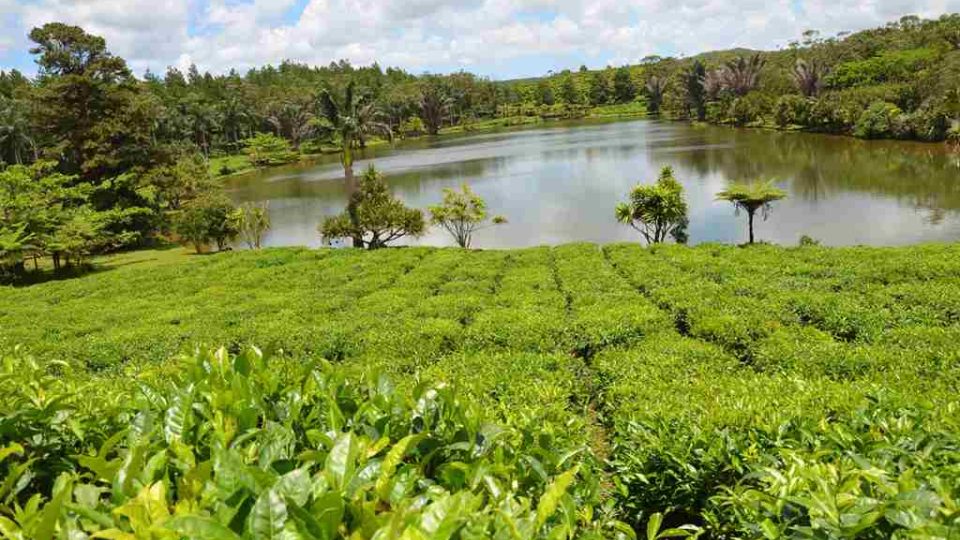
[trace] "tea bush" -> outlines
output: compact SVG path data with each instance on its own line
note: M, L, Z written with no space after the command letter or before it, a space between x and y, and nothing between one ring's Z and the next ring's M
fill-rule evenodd
M932 245L898 248L659 246L574 244L510 251L407 248L377 251L280 249L186 257L180 264L141 262L72 279L0 291L0 437L0 534L13 538L261 538L483 538L685 536L720 538L949 538L960 533L960 346L960 245Z

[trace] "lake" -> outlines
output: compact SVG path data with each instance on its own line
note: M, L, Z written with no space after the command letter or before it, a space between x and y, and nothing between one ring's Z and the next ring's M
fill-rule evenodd
M385 173L393 191L409 205L423 209L442 200L442 189L466 182L485 199L491 212L507 216L509 223L477 233L474 247L519 247L580 241L605 242L639 240L638 233L614 220L614 208L637 183L653 183L662 166L671 165L686 191L690 211L689 243L716 242L743 243L747 236L745 215L737 216L729 203L715 201L715 194L734 180L775 179L790 196L774 205L768 221L757 220L757 239L793 246L803 234L829 245L892 245L960 239L960 158L941 144L871 141L827 135L778 132L644 120L609 122L580 122L525 129L420 139L366 149L354 165L358 175L372 162ZM347 202L339 159L334 154L311 163L265 170L229 179L227 189L236 202L268 202L273 227L265 241L266 245L322 245L316 229L323 216L341 212ZM452 240L437 228L411 244L452 245Z

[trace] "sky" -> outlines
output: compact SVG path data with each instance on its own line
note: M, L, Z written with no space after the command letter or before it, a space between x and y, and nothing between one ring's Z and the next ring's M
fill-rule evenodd
M109 50L126 59L135 71L162 73L170 66L186 69L192 62L202 70L220 74L236 67L239 71L287 59L321 66L342 58L362 66L373 62L403 68L414 73L465 70L498 79L536 76L584 65L592 68L633 63L648 55L677 56L733 47L776 49L798 38L804 30L817 29L825 36L879 26L909 13L932 18L948 12L960 12L959 0L0 0L0 69L16 68L32 74L35 70L26 36L30 29L52 20L74 24L106 38Z

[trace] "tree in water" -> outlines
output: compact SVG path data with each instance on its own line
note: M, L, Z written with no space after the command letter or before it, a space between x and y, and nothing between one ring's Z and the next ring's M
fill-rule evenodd
M489 220L486 204L482 197L473 192L467 184L463 184L460 191L447 188L443 190L444 195L442 204L429 207L433 224L440 226L453 236L458 245L463 248L470 248L473 234L477 231L495 225L503 224L507 222L506 218L498 215Z
M618 204L615 211L618 222L629 225L640 233L648 245L663 243L669 234L679 243L686 243L686 228L688 223L687 210L683 187L674 177L672 167L664 167L661 171L658 179L654 185L637 185L629 194L629 201Z
M318 229L323 239L348 238L354 239L354 247L365 247L370 250L386 247L389 243L406 236L419 236L424 232L426 227L422 210L408 208L390 192L382 174L371 165L361 178L359 189L351 198L346 212L336 216L325 218Z
M754 220L756 212L760 210L765 221L768 217L773 202L783 199L787 196L786 192L774 186L772 181L746 184L742 183L736 183L717 194L717 199L731 202L735 207L737 214L742 210L746 212L748 216L749 243L754 244Z

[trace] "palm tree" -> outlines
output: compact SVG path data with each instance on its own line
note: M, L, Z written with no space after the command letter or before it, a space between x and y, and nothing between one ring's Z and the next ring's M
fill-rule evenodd
M661 104L668 85L668 81L665 77L653 76L646 81L645 88L648 99L648 107L651 113L655 114L659 113L660 106Z
M727 62L723 70L724 87L732 91L737 97L742 97L758 86L760 73L766 62L759 52L748 58L740 56L733 60Z
M700 82L703 87L705 95L708 101L713 101L717 100L724 86L723 70L718 69L707 71L706 73Z
M426 127L429 135L437 135L442 124L444 116L451 108L453 101L449 96L440 78L436 76L430 76L420 85L420 116Z
M734 204L737 214L742 210L746 211L748 215L749 243L754 244L754 217L758 209L762 211L763 219L767 220L771 207L771 203L786 197L786 193L773 185L773 181L757 183L735 183L723 191L717 193L717 200L724 200Z
M283 102L272 104L265 120L273 127L277 135L289 139L295 149L299 149L301 141L310 134L314 127L312 123L314 116L310 111L308 105L294 100L284 100Z
M35 142L30 133L30 124L26 112L26 108L20 100L6 99L0 99L0 161L7 157L11 157L16 164L22 164L27 156L32 154L32 159L36 159L37 150Z
M820 63L815 60L808 63L802 59L798 59L793 69L792 73L795 83L804 96L809 97L813 97L818 94L822 85L822 81L825 71Z
M320 116L327 121L331 130L339 136L341 143L340 157L348 193L348 202L347 211L354 226L358 225L356 194L358 190L353 171L354 151L366 135L378 132L390 135L391 132L387 124L372 120L376 112L367 96L357 92L355 83L351 80L346 86L342 95L333 96L329 88L322 89L318 97ZM363 247L363 237L353 237L353 247Z

